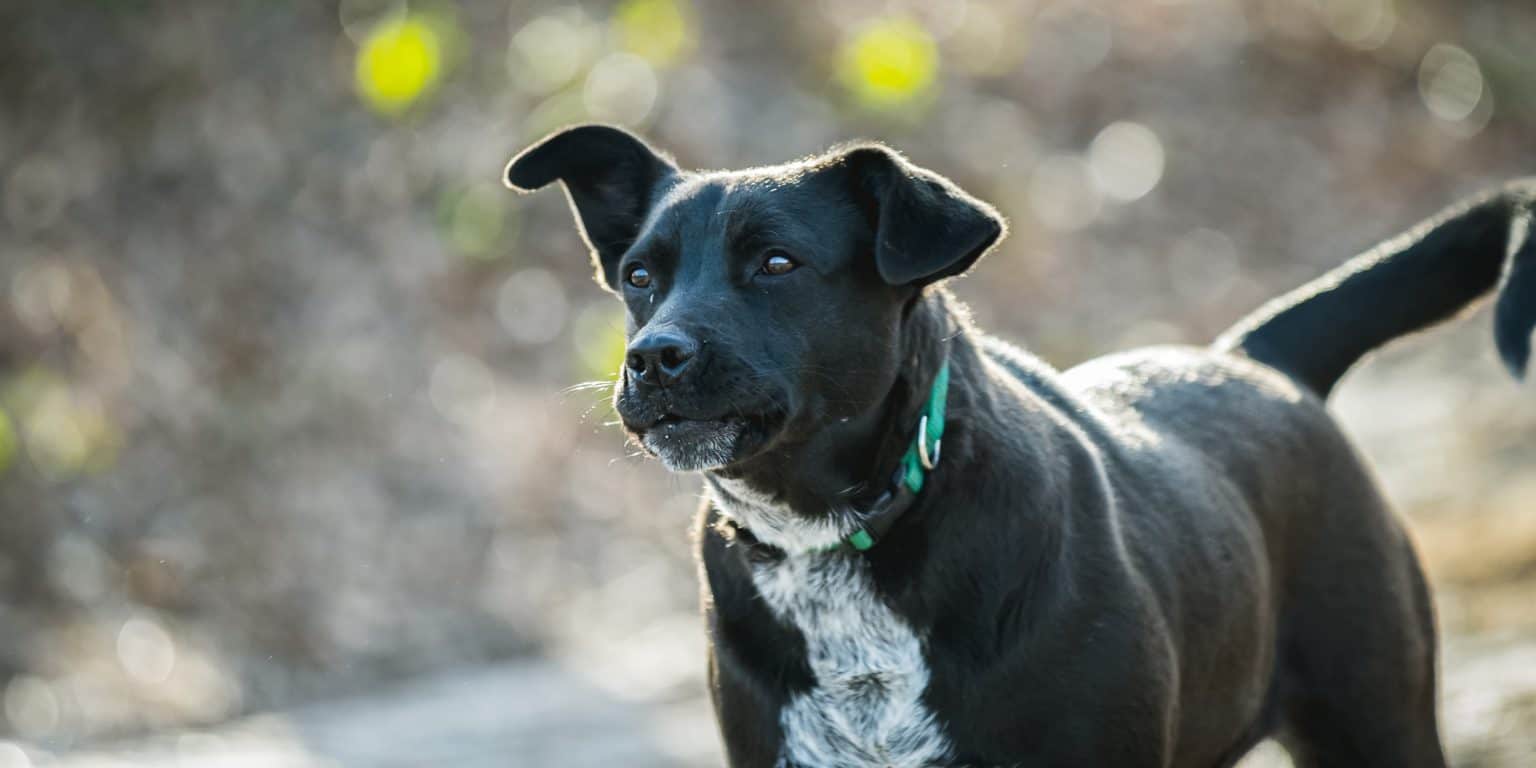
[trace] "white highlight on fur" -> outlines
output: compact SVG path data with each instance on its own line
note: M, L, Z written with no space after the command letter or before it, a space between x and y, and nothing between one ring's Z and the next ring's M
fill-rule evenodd
M640 439L642 446L653 455L657 457L669 471L679 472L717 469L726 465L734 458L735 446L743 430L739 423L726 422L717 430L701 439L691 440L676 439L668 430L658 429L645 432Z
M779 561L754 566L753 579L764 600L779 618L796 626L804 637L816 687L791 699L780 713L783 743L779 767L862 768L869 766L913 768L945 763L953 749L939 722L921 699L931 677L923 653L923 640L877 596L865 559L846 551L792 553Z
M752 488L743 481L707 474L706 485L716 508L752 533L758 540L792 554L817 551L838 545L852 530L847 516L830 509L825 515L813 517L798 514L775 499Z
M792 698L779 715L784 739L779 768L863 768L867 766L915 768L943 763L952 753L951 743L922 699L931 675L923 654L924 640L879 598L863 558L843 550L826 551L841 542L850 528L849 516L834 510L816 517L802 515L740 481L706 473L706 485L717 509L747 529L759 540L787 552L782 560L753 566L753 580L765 602L779 619L795 625L805 639L809 664L817 686Z

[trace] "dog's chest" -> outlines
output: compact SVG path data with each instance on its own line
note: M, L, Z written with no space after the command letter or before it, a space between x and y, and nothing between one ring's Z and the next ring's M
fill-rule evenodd
M861 558L838 552L789 555L781 561L754 566L753 581L775 615L797 627L804 637L809 665L816 679L815 687L790 699L780 714L783 743L780 766L825 766L829 768L874 766L915 767L943 763L952 749L938 721L921 699L930 679L920 636L876 596L865 562Z

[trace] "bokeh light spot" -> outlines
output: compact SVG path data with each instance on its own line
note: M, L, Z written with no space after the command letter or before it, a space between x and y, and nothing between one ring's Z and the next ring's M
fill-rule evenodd
M972 4L966 7L962 24L946 42L946 49L961 70L978 77L992 77L1006 74L1027 46L1020 38L1024 34L1022 30L1010 28L996 10L986 5Z
M1374 50L1386 43L1394 29L1396 22L1396 15L1392 0L1320 0L1318 10L1324 24L1335 37L1346 44L1361 50Z
M644 121L654 106L659 87L654 71L646 60L636 55L622 52L608 55L596 63L588 75L583 92L584 105L592 118L623 124L636 125Z
M355 72L357 87L371 107L386 114L397 114L416 102L436 85L441 75L443 54L440 36L432 24L421 18L407 16L392 18L379 23L368 34L359 51Z
M14 732L25 738L39 740L47 737L59 727L62 714L59 701L53 686L46 680L31 675L18 675L6 685L3 701L6 719Z
M578 8L573 7L536 18L520 29L513 37L507 60L508 71L518 86L535 93L548 93L564 86L576 78L596 57L602 46L602 29Z
M163 683L169 678L176 662L176 650L174 641L168 632L156 622L142 618L133 618L125 622L118 633L116 648L119 662L129 677L143 684L156 685Z
M1428 110L1439 119L1449 122L1460 122L1472 117L1485 97L1485 82L1478 62L1471 54L1457 46L1443 43L1433 46L1424 57L1419 68L1419 88L1421 97Z
M67 385L56 383L53 375L32 379L40 383L22 417L22 431L29 454L40 467L55 477L64 477L106 468L114 462L119 436L98 400L84 393L72 391Z
M33 763L25 751L14 743L6 741L0 741L0 768L32 768Z
M676 62L692 48L694 40L694 25L689 8L676 0L625 0L614 11L613 22L623 48L644 58L656 66L666 66Z
M938 51L932 36L919 24L906 18L889 18L873 22L859 29L844 43L839 62L839 76L854 98L863 105L878 108L888 108L906 105L926 94L935 81L938 68Z
M1088 155L1089 168L1098 187L1107 197L1121 201L1133 201L1145 196L1157 186L1163 174L1165 158L1162 142L1150 128L1135 122L1116 122L1104 128L1091 143Z

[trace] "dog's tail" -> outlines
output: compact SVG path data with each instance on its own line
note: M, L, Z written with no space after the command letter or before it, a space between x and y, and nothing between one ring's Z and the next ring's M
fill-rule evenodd
M1390 340L1446 320L1497 286L1494 326L1496 345L1503 360L1517 378L1523 377L1531 354L1532 332L1536 322L1536 180L1519 181L1454 206L1309 283L1265 305L1224 333L1215 343L1216 349L1239 352L1283 371L1324 398L1339 379L1363 355Z

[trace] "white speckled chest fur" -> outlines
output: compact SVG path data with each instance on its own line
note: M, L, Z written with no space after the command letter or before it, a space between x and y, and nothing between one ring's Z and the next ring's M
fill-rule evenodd
M793 551L781 560L753 566L753 581L774 615L797 627L805 639L808 662L817 682L815 689L795 695L779 714L784 743L779 763L783 767L863 768L870 765L909 768L941 764L951 756L951 745L938 721L922 700L930 675L923 653L923 639L876 595L865 560L846 551ZM761 515L748 514L744 524L760 523L753 531L764 540L800 540L822 538L814 533L763 529ZM794 516L784 515L777 519L788 522Z

